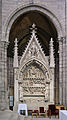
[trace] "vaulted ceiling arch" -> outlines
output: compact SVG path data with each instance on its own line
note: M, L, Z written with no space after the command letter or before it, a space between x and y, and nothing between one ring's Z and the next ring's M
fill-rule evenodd
M10 43L8 47L8 56L13 57L13 52L14 54L13 50L14 46L14 41L17 36L18 40L18 46L19 56L21 56L28 42L31 35L31 31L30 29L32 24L35 23L37 27L37 34L39 41L41 44L43 48L46 55L49 55L49 42L51 37L55 38L54 39L54 44L58 46L57 33L56 29L53 24L48 17L40 12L36 11L31 11L26 13L22 15L21 15L16 19L11 28L9 38ZM55 53L57 53L58 49L58 48L59 47L55 48Z

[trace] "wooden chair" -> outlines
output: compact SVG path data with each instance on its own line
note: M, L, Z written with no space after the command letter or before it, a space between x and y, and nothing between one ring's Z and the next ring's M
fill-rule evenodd
M50 104L52 105L48 105L48 118L49 116L51 119L51 115L55 115L55 118L57 114L59 118L59 110L57 109L56 108L55 104Z
M47 115L46 111L44 111L44 107L39 107L39 118L42 114L44 117Z
M29 116L32 115L32 110L28 110L28 114Z
M34 110L33 112L32 110L32 117L35 116L37 117L38 113L39 113L38 110Z
M64 105L56 105L56 109L63 110L65 110L66 109Z
M66 107L62 106L61 105L60 110L65 110L65 108Z

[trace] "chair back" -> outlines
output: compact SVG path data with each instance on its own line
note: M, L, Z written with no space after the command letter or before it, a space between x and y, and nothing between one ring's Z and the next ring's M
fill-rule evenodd
M38 113L38 110L35 110L32 112L37 113Z
M65 110L64 106L63 106L59 108L61 109L59 110Z
M50 104L52 105L49 105L49 111L50 109L52 113L53 112L56 110L56 106L54 104Z
M44 113L44 107L39 107L40 113Z

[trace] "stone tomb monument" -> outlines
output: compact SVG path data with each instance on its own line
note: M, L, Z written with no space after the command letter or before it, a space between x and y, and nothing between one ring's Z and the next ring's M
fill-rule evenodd
M51 37L50 44L50 52L49 56L45 56L44 52L43 51L36 35L36 31L35 24L33 24L32 27L32 34L28 44L20 60L20 64L18 64L18 59L17 46L18 48L17 43L17 39L15 39L15 43L14 58L14 108L18 108L17 107L19 103L22 104L24 103L27 104L27 108L30 109L37 109L42 106L46 107L44 108L46 109L48 105L48 104L53 103L54 103L54 65L55 67L54 60L53 45L53 41Z

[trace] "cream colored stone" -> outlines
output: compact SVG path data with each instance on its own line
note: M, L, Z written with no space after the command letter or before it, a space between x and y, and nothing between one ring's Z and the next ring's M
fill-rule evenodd
M49 64L47 56L45 56L44 52L43 52L41 47L39 43L35 34L35 30L33 28L31 38L29 41L28 45L21 58L19 67L17 70L15 67L14 71L15 69L14 76L14 98L15 96L14 101L15 105L14 107L18 105L20 103L26 103L28 107L28 109L37 109L41 106L44 106L46 110L48 108L48 104L53 103L54 103L54 64L53 66L49 66ZM51 52L51 56L53 56L53 52ZM52 60L54 59L51 59L50 58L51 64L52 62L51 60ZM53 49L54 48L50 49L53 50ZM53 47L52 45L51 47Z

